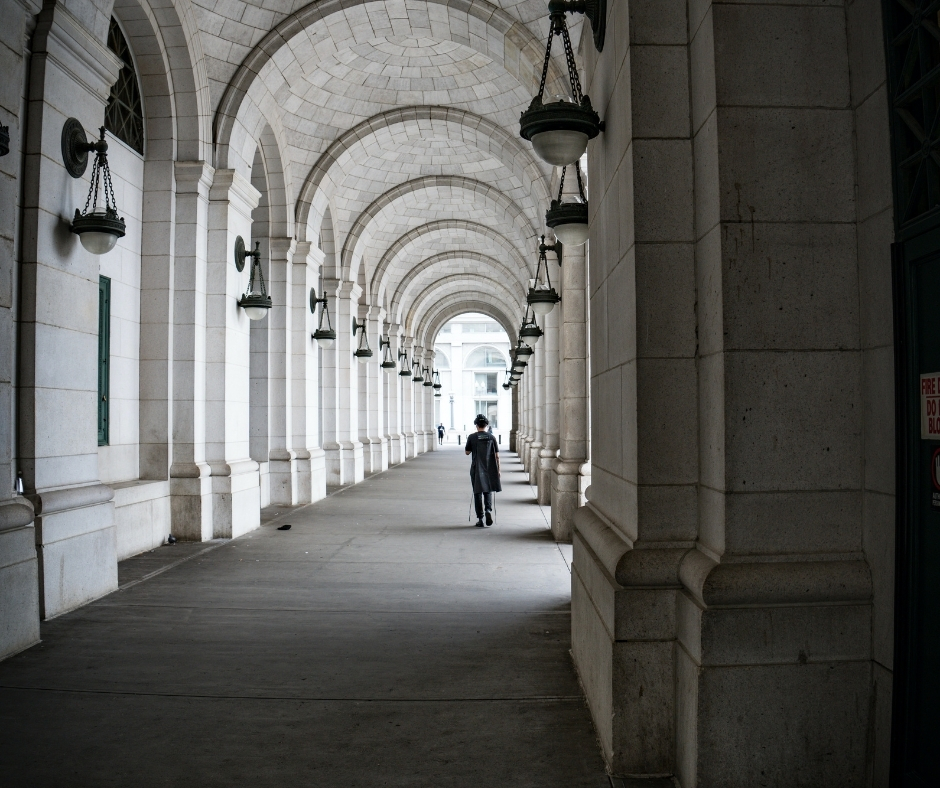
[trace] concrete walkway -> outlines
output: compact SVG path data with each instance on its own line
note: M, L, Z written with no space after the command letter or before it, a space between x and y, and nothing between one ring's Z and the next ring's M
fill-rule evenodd
M454 446L422 456L305 508L284 513L249 536L219 544L166 547L121 565L123 590L43 626L43 643L0 664L0 782L4 787L209 786L413 787L609 788L590 721L570 660L569 569L563 550L555 544L515 455L506 454L495 527L481 530L468 524L469 486L467 458Z

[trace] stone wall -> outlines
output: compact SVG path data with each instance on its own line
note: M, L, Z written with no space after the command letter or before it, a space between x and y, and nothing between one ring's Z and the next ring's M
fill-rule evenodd
M887 130L877 4L785 5L631 1L610 4L607 45L601 55L585 44L586 86L607 127L590 147L591 245L592 485L576 520L573 590L573 649L608 762L617 775L674 775L681 785L751 786L761 783L843 787L871 784L870 758L876 763L874 784L885 785L888 675L872 650L890 643L892 413L888 246L890 239Z

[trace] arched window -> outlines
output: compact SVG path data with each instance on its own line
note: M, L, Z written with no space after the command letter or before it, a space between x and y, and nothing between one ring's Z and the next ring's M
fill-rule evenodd
M122 62L123 66L115 83L112 87L105 113L105 129L139 153L143 155L144 135L141 95L135 68L129 46L116 20L111 18L108 36L108 46Z
M439 350L435 351L434 364L435 368L439 370L450 369L450 363L448 357L444 353Z
M487 346L483 346L475 350L468 356L465 367L469 369L480 368L505 368L507 364L505 357L497 349Z

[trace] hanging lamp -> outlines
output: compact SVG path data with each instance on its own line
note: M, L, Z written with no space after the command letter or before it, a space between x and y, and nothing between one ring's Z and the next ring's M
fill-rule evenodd
M83 247L93 254L102 255L113 249L118 239L125 235L126 227L125 221L118 214L107 155L108 145L105 139L105 127L100 127L100 138L97 142L89 143L81 123L76 118L69 118L64 124L61 141L62 156L67 171L74 178L82 177L87 167L88 153L94 150L95 156L88 195L82 212L77 209L70 227L71 232L78 235ZM99 206L99 192L104 201L104 206Z
M311 335L315 342L322 348L326 349L332 347L336 339L336 333L331 324L328 305L328 299L325 292L322 298L317 298L315 289L311 288L309 298L310 310L312 314L316 314L317 304L321 305L319 320L317 330ZM324 316L326 317L327 328L323 328Z
M353 338L359 332L359 340L357 348L353 355L358 359L360 363L364 363L373 356L373 352L369 346L367 336L365 319L360 323L353 316Z
M433 372L433 388L439 392L442 388L442 384L440 379L440 375L439 371L435 370ZM435 395L440 397L440 394Z
M383 354L383 359L380 365L381 368L387 370L396 368L396 362L392 359L391 352L391 344L388 337L384 338L380 337L380 351L384 350Z
M419 362L416 358L413 358L412 367L412 381L416 383L423 383L424 379L421 366Z
M524 342L530 346L534 346L543 335L543 331L538 325L535 320L534 314L530 317L528 305L524 317L519 336Z
M504 383L502 384L502 388L507 391L511 389L510 378L510 371L508 367L505 371L504 379Z
M433 387L433 381L431 375L431 371L429 367L422 367L423 377L423 387Z
M565 13L585 13L591 22L598 51L602 51L606 24L606 0L549 0L550 27L539 91L520 118L520 133L523 138L532 142L536 154L544 161L554 166L566 166L579 160L586 150L588 142L599 134L603 125L588 96L583 95L566 21ZM553 41L556 36L562 37L569 80L573 95L545 104L544 99Z
M410 367L408 360L407 352L399 350L398 359L400 363L399 377L410 377L411 374Z
M558 199L552 201L550 207L546 213L546 225L553 230L557 240L566 245L577 246L583 245L587 241L589 233L588 216L588 202L584 192L580 163L576 161L574 165L576 171L580 201L570 202L563 202L562 199L567 167L563 169L559 185Z
M247 316L250 320L259 320L264 318L273 305L272 299L266 294L266 287L260 262L260 242L256 242L254 251L247 251L242 236L236 236L234 254L236 267L239 272L244 270L246 258L251 257L252 261L247 289L238 301L238 305L244 309ZM260 290L256 290L256 275Z
M546 237L542 236L539 248L539 254L535 279L530 280L530 285L527 297L527 303L536 315L546 315L550 313L561 299L551 284L546 253L551 250L556 254L560 266L561 262L562 248L560 242L549 246L544 243Z

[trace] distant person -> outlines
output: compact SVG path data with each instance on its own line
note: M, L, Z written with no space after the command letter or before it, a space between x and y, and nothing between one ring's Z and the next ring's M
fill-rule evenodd
M444 423L440 423L437 428L437 432L439 437L439 445L442 445L445 433L445 428L443 424Z
M493 493L501 492L499 449L496 441L491 433L487 431L490 422L484 415L478 414L474 421L476 432L468 436L465 448L466 455L472 455L470 476L477 519L476 527L490 527L493 523Z

